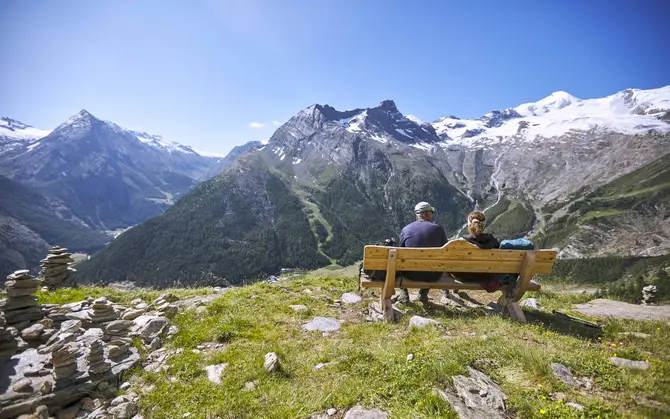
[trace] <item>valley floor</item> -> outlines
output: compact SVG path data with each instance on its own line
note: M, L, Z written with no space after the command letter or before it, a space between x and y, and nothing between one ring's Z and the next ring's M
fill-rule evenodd
M417 303L398 307L406 313L398 324L368 322L367 306L376 299L365 290L362 301L350 304L340 300L344 292L356 292L356 278L312 275L271 284L261 283L210 296L206 305L184 309L173 320L180 330L167 344L165 367L154 372L139 368L132 374L130 391L138 392L143 418L311 418L338 410L330 417L341 418L354 404L390 412L390 418L458 417L436 391L454 388L450 377L467 373L466 366L475 366L497 382L507 396L507 414L522 418L649 418L670 416L670 322L602 319L603 333L560 321L551 310L579 315L572 305L592 300L591 294L545 291L525 296L538 299L542 311L526 310L531 325L520 325L487 310L485 305L498 295L472 291L460 305L444 298L438 291L431 291L432 303L425 307ZM125 292L101 288L84 288L40 294L40 302L62 303L105 294L114 301L126 302L139 297L149 302L159 292L138 290ZM332 332L306 331L303 326L318 316L337 319L342 327ZM555 378L551 363L565 364L581 384L572 388ZM612 365L610 356L650 362L647 370L635 370ZM414 314L440 321L440 327L411 328L408 321ZM269 374L263 367L266 353L275 351L281 362L281 371ZM209 381L205 366L225 363L219 385ZM180 299L213 293L211 289L179 290ZM581 404L582 410L567 404Z

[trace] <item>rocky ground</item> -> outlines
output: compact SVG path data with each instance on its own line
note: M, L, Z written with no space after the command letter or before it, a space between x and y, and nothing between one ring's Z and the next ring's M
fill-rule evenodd
M18 351L0 369L0 419L11 418L127 418L330 418L453 417L470 418L547 417L661 417L670 414L670 385L665 374L670 365L667 342L670 337L670 315L654 320L612 319L607 312L578 313L591 295L542 292L527 296L523 303L530 325L520 325L500 316L492 306L497 295L477 292L444 295L431 290L429 304L397 305L402 318L396 325L375 322L375 296L368 291L358 293L352 278L309 276L233 289L182 290L159 295L158 291L85 288L38 293L38 302L45 317L20 331L8 328ZM595 322L590 326L556 316L554 309Z

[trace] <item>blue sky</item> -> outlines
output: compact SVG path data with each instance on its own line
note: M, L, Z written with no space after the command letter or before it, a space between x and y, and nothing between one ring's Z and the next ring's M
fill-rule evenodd
M560 89L582 98L601 97L629 87L654 88L670 84L670 24L670 2L665 0L513 1L269 0L216 1L212 0L27 1L5 0L0 3L0 116L9 116L40 128L51 129L83 108L125 127L150 132L206 151L224 153L237 144L270 137L276 125L312 103L329 104L340 109L374 106L384 99L394 99L401 111L430 121L447 114L476 118L489 111L540 99Z

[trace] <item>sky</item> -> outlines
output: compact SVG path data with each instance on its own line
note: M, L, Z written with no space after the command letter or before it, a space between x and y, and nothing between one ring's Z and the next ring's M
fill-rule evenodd
M328 104L340 110L375 106L385 99L393 99L401 111L429 122L447 114L474 119L488 112L538 100L560 89L580 98L603 97L627 88L653 89L670 84L669 24L670 0L457 1L333 0L178 0L134 0L98 1L4 0L0 2L0 114L43 129L52 129L82 109L130 129L156 134L209 153L226 154L233 146L270 137L277 126L312 103Z

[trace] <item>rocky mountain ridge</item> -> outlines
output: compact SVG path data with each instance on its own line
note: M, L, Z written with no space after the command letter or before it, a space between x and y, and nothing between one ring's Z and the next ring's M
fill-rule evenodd
M663 119L669 108L670 87L646 91L625 91L607 98L582 101L566 94L555 94L538 102L487 114L478 120L460 120L464 127L446 126L444 118L431 125L403 115L393 101L384 101L377 107L339 111L327 105L311 105L278 128L265 146L241 154L222 174L202 184L163 215L122 234L105 252L82 266L82 274L92 281L121 280L155 282L157 268L161 271L159 283L211 281L216 284L242 282L276 272L281 267L315 267L329 263L350 264L360 259L362 245L396 235L412 219L413 204L426 199L437 208L436 217L451 235L459 232L466 214L476 207L487 211L491 231L503 239L529 235L541 246L568 249L563 256L620 254L622 247L608 244L626 240L633 230L638 244L627 248L628 255L649 254L643 237L650 227L639 228L639 220L653 213L662 225L668 224L666 167L656 161L670 152L670 125ZM641 195L633 188L617 189L617 180L628 174L639 184L645 173L654 175ZM653 255L669 251L670 238L661 230ZM557 135L533 135L542 128L563 130ZM526 121L529 129L498 135ZM583 239L588 231L605 245ZM182 262L178 268L167 265L179 255ZM197 257L186 256L195 248L199 249ZM477 134L465 133L472 127Z

